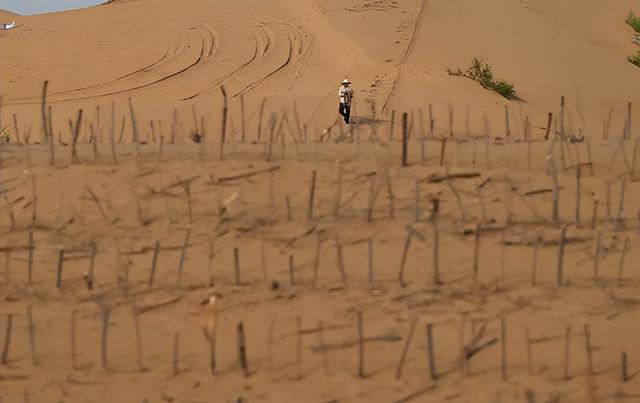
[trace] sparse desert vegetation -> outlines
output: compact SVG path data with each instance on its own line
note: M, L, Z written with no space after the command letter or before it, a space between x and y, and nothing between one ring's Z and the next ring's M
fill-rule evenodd
M636 33L640 33L640 18L636 16L636 15L631 9L628 14L626 19L625 20L626 23L633 28Z
M514 85L504 80L499 80L495 79L492 68L486 61L481 58L473 58L471 64L464 72L459 69L455 71L449 70L448 71L450 75L462 76L470 78L480 83L482 87L496 92L508 99L513 99L516 97L516 93Z

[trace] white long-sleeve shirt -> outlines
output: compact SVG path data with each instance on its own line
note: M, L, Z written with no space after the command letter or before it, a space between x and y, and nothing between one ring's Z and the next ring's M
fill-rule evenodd
M349 105L351 104L351 100L353 96L353 92L354 92L352 88L347 86L341 85L338 94L340 99L340 103L347 104L345 105Z

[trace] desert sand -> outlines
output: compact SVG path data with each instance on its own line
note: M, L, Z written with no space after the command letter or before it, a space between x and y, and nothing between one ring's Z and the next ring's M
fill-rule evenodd
M0 402L640 402L640 310L640 274L635 265L640 243L640 70L625 59L638 50L624 17L639 4L630 0L489 0L301 0L257 1L114 0L92 8L24 17L0 10L0 21L15 19L19 27L0 33L0 128L7 141L0 143L0 363ZM514 83L518 98L510 100L448 70L465 69L474 57L484 57L498 78ZM347 76L356 90L350 126L337 119L337 86Z

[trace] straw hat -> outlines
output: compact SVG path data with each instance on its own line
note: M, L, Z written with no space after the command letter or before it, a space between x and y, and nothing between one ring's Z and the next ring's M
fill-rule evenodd
M351 83L346 77L342 82L342 84L349 84Z

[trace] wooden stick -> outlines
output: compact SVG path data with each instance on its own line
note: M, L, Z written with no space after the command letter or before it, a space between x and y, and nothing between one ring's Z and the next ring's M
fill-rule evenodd
M61 288L62 272L63 272L64 256L65 251L66 250L62 249L59 251L58 258L57 272L56 281L56 286L58 289Z
M585 349L587 357L587 375L592 377L593 373L592 349L591 344L591 337L588 324L584 325L585 348Z
M433 285L436 286L440 284L439 254L439 227L438 223L437 212L431 223L432 224L433 234Z
M627 359L627 355L623 350L621 358L621 362L622 382L627 382L629 379L628 370Z
M29 231L28 238L28 284L30 285L32 284L33 276L33 264L34 246L33 231Z
M239 251L237 247L234 247L234 265L235 281L235 285L237 286L241 285L240 270L240 260Z
M93 123L89 124L90 129L90 133L92 141L92 145L94 157L94 163L95 165L98 161L98 150L97 145L98 139L96 133L94 132Z
M70 337L71 347L72 367L74 371L78 369L77 361L76 334L76 318L77 312L74 308L71 313Z
M429 372L431 380L434 381L438 378L436 369L434 348L433 335L433 324L429 323L426 328L427 345L428 359Z
M117 166L118 163L115 145L115 123L116 125L115 118L115 104L113 101L111 104L111 121L110 140L110 144L112 159L113 164Z
M55 165L55 152L53 136L52 121L52 111L51 106L48 106L48 134L47 138L49 139L50 150L49 148L50 154L50 165L53 166Z
M599 201L598 198L597 194L594 194L594 198L593 205L591 221L591 229L595 229L596 228L597 220L597 209Z
M317 230L316 233L316 243L315 254L313 272L313 287L314 289L317 285L318 272L319 268L320 255L321 241L320 234Z
M366 217L368 222L372 222L373 220L373 214L375 202L378 193L377 189L375 185L375 181L374 176L371 176L370 178L369 195L368 200L367 217Z
M48 133L49 133L48 129L47 120L46 105L46 101L48 85L48 80L44 80L41 101L41 114L42 120L43 142L47 143L54 140L48 138Z
M564 253L566 238L566 234L569 224L566 224L562 227L560 236L558 256L557 267L557 286L560 287L564 286L563 269L564 257Z
M291 255L289 255L289 280L290 286L294 286L295 285L294 272L294 257L291 253Z
M599 281L599 261L601 253L601 251L602 245L601 247L602 239L602 232L600 229L597 231L596 244L594 252L594 282L598 283Z
M180 334L178 330L174 334L173 353L172 368L173 372L172 373L174 377L178 375L179 373L179 338Z
M619 205L618 210L616 218L616 224L619 225L621 224L623 211L624 211L625 195L626 182L626 178L622 178L619 203Z
M628 248L629 238L630 237L626 236L625 237L622 249L620 254L620 258L618 268L618 286L622 285L622 277L625 259Z
M434 135L434 122L432 106L433 105L429 104L429 129L430 137L433 137Z
M89 290L92 290L94 285L94 277L95 263L97 251L97 246L95 242L95 241L91 243L91 252L89 268L86 278L87 285Z
M213 287L214 283L213 270L213 260L215 256L214 242L213 240L209 240L208 246L209 244L208 265L208 283L207 283L209 287ZM262 244L263 256L263 261L264 259L264 241L263 239L261 246ZM263 270L264 268L264 263L263 265Z
M369 238L367 242L368 248L368 279L369 287L373 285L374 278L373 261L373 238Z
M405 266L408 254L412 239L413 233L412 231L407 230L407 236L405 241L399 270L398 279L401 287L405 287L407 285L404 280Z
M473 269L472 274L473 272L473 289L476 290L477 288L477 281L479 269L479 263L480 243L481 227L479 223L477 223L475 228L474 247Z
M246 349L244 326L243 322L239 322L237 326L237 330L239 361L245 377L249 377L250 373L248 365Z
M220 145L219 158L221 161L224 160L224 145L226 137L226 129L228 116L228 105L227 94L224 86L220 86L223 98L222 121L220 140Z
M158 239L155 243L150 272L148 282L148 287L152 289L153 285L156 270L158 257L160 250L160 242Z
M186 258L186 253L189 243L191 231L192 230L188 229L186 234L184 243L183 244L180 255L177 273L177 280L176 284L177 288L181 288L181 279L183 270L184 262Z
M527 351L527 355L528 371L531 376L533 373L533 359L531 347L531 340L529 328L528 326L525 326L526 347Z
M532 262L531 281L531 285L535 287L537 280L537 270L538 262L539 248L542 240L539 234L536 238L534 245L533 252Z
M137 125L135 117L135 113L131 98L128 98L129 107L130 111L131 118L132 132L132 139L135 146L137 162L139 162L140 152L140 140L137 128Z
M13 314L7 314L6 317L5 338L2 356L0 362L4 365L8 364L8 359L11 340L12 330Z
M291 212L290 199L289 195L286 195L285 198L286 213L287 221L291 221Z
M405 339L405 343L402 350L400 359L395 376L397 380L401 378L404 365L405 361L413 336L415 328L417 321L417 317L414 317L411 322L407 338Z
M441 140L441 144L440 155L439 164L441 167L444 166L446 149L447 139L448 138L442 138Z
M571 327L567 325L565 333L564 356L564 368L563 379L566 381L570 380L570 347Z
M391 143L394 139L394 133L395 115L395 108L391 113L390 124L389 136L389 140Z
M142 359L141 346L141 342L142 344L141 338L139 318L139 313L137 305L133 301L132 306L132 312L134 325L135 337L136 350L137 356L138 370L143 373L144 369Z
M214 305L213 307L212 305L210 314L209 339L209 364L211 373L214 375L217 364L216 342L217 338L217 312Z
M296 318L296 360L297 376L297 380L302 380L302 369L301 371L302 363L302 336L301 332L302 328L300 314Z
M260 142L261 138L262 129L262 125L264 109L266 101L266 98L263 98L260 107L258 122L257 133L257 141Z
M408 165L407 157L408 147L408 116L405 111L402 116L402 166L405 167Z
M501 333L501 338L500 336L501 344L501 355L502 381L506 381L508 376L507 371L507 336L506 321L505 317L500 317Z
M244 98L244 94L240 95L241 116L241 141L244 143L246 141L245 122L245 115Z
M36 367L38 364L37 351L36 347L35 332L35 324L33 316L32 309L31 305L28 305L26 311L28 324L28 328L30 348L32 364Z
M82 120L83 110L79 109L76 123L74 129L73 137L72 142L72 148L71 153L72 163L76 163L77 161L77 152L76 147L78 138L80 133L80 129Z
M325 376L329 376L328 349L323 349L321 350L323 361L323 371ZM321 319L319 319L318 322L318 339L319 345L325 345L323 334L323 323Z
M420 179L416 177L415 181L414 202L414 221L416 222L420 221L421 212L420 209Z
M448 107L449 126L449 130L450 138L453 138L454 135L453 130L453 107L449 102Z
M509 116L509 112L508 105L505 105L504 108L505 125L506 135L507 138L510 138L511 134L510 123Z
M109 321L110 311L110 306L104 306L102 310L102 326L101 349L101 365L103 370L106 371L108 367L107 356L107 341Z
M387 181L387 193L389 201L389 218L393 220L395 215L394 214L394 201L395 197L393 193L392 186L391 177L388 170L385 173L385 174Z
M335 237L335 242L337 253L338 267L341 277L343 284L347 285L347 280L342 251L342 246L339 241L337 237Z
M362 312L358 310L357 314L358 332L358 354L359 358L358 363L358 375L361 379L365 379L364 362L364 338L363 325Z
M16 136L16 140L17 144L21 144L18 122L17 121L17 117L15 113L13 113L12 116L13 117L14 129Z
M313 213L315 193L316 184L317 172L316 170L313 170L311 183L310 186L309 196L308 213L308 218L309 220L313 220L314 215Z
M565 134L565 129L564 118L565 112L564 114L565 108L565 97L561 95L561 103L560 122L560 132L562 139L563 143L564 142Z
M577 164L576 169L576 194L575 217L575 221L576 227L580 227L580 212L581 190L581 166Z

